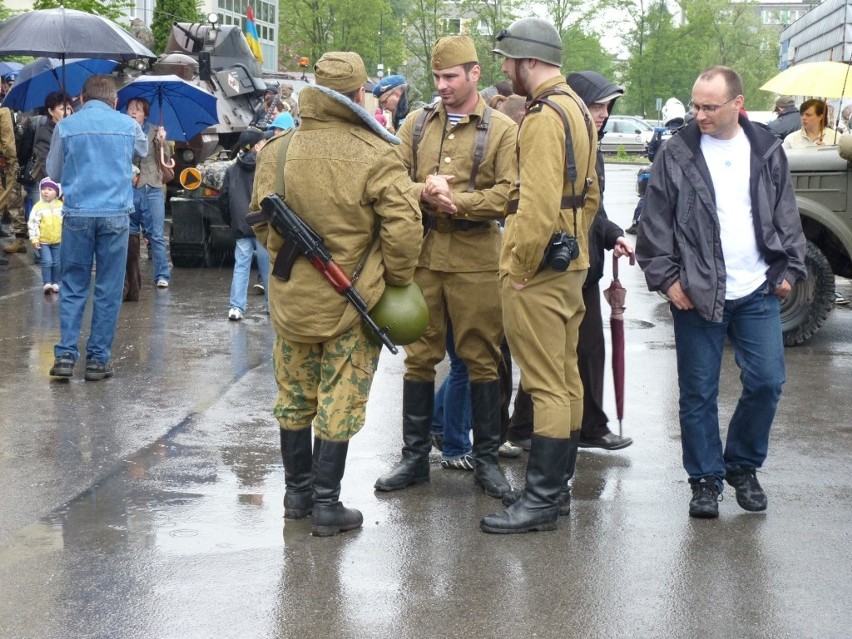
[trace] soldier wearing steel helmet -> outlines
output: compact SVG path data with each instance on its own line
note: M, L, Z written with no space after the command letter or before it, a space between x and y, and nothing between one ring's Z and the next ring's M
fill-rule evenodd
M430 311L430 325L421 339L406 347L407 356L403 390L403 445L401 462L375 482L378 491L390 491L429 481L430 427L433 419L435 366L445 358L448 321L452 324L457 353L467 367L471 384L473 481L489 495L498 498L512 490L498 463L497 452L501 442L500 387L498 368L501 358L502 329L498 269L500 234L497 221L503 218L516 168L515 146L517 126L510 118L487 107L477 91L480 68L474 43L467 35L439 38L432 51L432 72L441 100L437 104L409 114L398 132L402 143L397 150L412 176L424 215L426 234L414 278L422 289Z
M588 231L599 205L599 187L595 172L596 134L587 108L561 75L562 41L552 24L537 18L524 18L498 34L494 52L506 57L502 67L518 94L528 96L529 105L518 135L519 178L507 219L500 261L504 327L513 355L520 366L523 386L532 395L535 413L524 493L501 512L484 517L480 527L488 533L517 533L556 529L558 512L557 501L563 485L571 447L576 446L582 421L583 389L577 365L577 336L585 309L581 290L589 268Z
M315 64L316 86L305 87L300 94L302 124L296 131L273 138L259 155L250 210L258 211L261 199L274 191L286 196L286 202L320 235L340 268L349 276L358 271L357 289L370 308L377 304L387 284L406 286L412 281L422 236L421 212L406 169L390 148L399 141L382 128L363 107L366 71L358 53L332 52L324 54ZM323 537L358 528L363 522L361 512L343 506L339 499L349 441L364 426L366 404L381 347L368 338L357 313L306 259L296 259L288 280L270 278L269 304L272 322L276 333L273 361L279 392L273 411L279 422L286 490L284 504L286 519L311 518L311 532ZM253 228L275 262L285 240L264 223ZM311 426L315 436L313 452Z

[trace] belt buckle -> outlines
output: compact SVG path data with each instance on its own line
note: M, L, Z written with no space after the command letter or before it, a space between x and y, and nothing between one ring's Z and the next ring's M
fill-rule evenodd
M443 216L435 216L435 230L439 233L451 233L454 229L453 222L450 218Z

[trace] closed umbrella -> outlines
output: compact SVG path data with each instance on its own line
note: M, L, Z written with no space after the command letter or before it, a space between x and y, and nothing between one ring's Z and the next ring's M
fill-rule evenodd
M613 280L608 288L603 291L603 295L611 307L610 323L611 337L611 359L617 415L619 426L619 436L622 436L622 425L624 414L625 349L624 330L624 317L626 294L626 290L619 281L618 274L618 258L613 254ZM630 259L631 264L635 264L635 258L631 254Z
M47 58L41 57L21 68L15 83L3 101L3 105L21 111L27 111L42 107L48 94L57 91L73 96L80 94L86 80L93 75L110 73L117 65L115 61L104 59L66 59L64 67L64 84L61 76L63 60L56 58Z
M141 75L118 91L118 110L125 110L128 102L135 98L145 98L150 104L149 121L157 123L165 128L167 139L186 142L205 129L218 123L217 98L207 91L185 81L174 75L155 76L151 75Z

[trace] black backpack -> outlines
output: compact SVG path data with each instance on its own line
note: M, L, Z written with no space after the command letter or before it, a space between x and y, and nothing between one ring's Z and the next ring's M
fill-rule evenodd
M13 116L15 120L15 138L18 162L21 167L25 167L31 158L33 151L35 134L39 127L47 122L47 116L43 115L35 115L25 118L19 113L15 112Z

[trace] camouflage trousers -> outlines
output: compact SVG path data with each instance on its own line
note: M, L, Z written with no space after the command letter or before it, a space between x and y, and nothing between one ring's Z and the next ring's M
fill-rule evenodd
M16 160L9 160L7 164L6 185L4 188L0 182L0 215L8 208L11 219L11 229L13 234L19 238L28 238L28 231L22 189L16 178L18 164Z
M283 430L302 430L313 425L316 438L332 441L348 441L364 426L366 406L381 347L370 341L359 324L339 336L322 343L308 344L290 341L280 336L276 337L273 355L274 372L279 391L273 412Z

